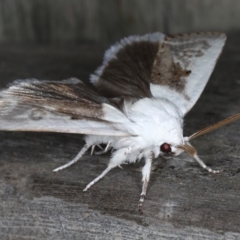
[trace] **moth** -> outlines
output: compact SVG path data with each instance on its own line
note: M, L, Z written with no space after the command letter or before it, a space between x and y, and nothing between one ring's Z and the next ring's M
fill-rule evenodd
M144 158L145 164L142 170L142 190L137 208L142 213L143 203L145 198L150 177L152 163L154 159L165 154L180 155L183 151L191 155L203 168L212 173L218 173L218 170L213 170L209 167L198 157L197 152L189 142L194 138L223 126L240 118L240 113L195 133L189 137L183 137L183 121L184 117L197 101L206 85L224 45L226 38L225 34L216 32L197 33L167 36L161 33L154 33L141 36L131 36L121 40L106 51L102 65L90 76L90 81L87 83L75 78L59 81L41 81L34 79L18 80L0 92L0 131L26 131L76 133L85 134L85 145L73 160L53 170L55 172L66 168L77 162L90 147L94 153L95 146L107 145L100 153L104 153L112 149L113 151L107 168L97 177L86 186L83 191L87 191L90 187L101 179L112 169L126 163L133 163Z

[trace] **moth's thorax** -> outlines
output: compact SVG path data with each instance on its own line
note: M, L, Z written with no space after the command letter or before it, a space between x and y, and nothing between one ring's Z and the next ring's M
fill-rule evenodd
M133 162L140 158L148 156L152 151L156 158L160 153L160 146L164 143L170 144L173 152L177 151L176 146L182 145L184 143L182 126L183 122L182 116L174 104L165 99L157 99L145 98L136 102L135 103L125 101L124 112L129 121L129 122L124 125L128 132L130 132L132 136L121 137L107 136L88 136L86 140L89 144L106 143L111 142L111 146L116 150L118 150L114 155L119 155L117 159L124 159L128 161Z
M125 144L129 146L140 146L143 148L151 148L155 147L159 148L162 143L167 143L173 146L181 145L184 141L183 140L183 134L182 127L183 121L182 116L174 104L165 99L144 98L134 103L126 102L125 105L125 113L131 122L131 123L126 126L128 129L135 137L127 138L123 138Z

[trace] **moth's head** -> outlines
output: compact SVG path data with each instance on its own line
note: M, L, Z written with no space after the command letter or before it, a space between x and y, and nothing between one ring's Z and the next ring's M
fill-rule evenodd
M217 129L222 127L230 123L239 119L240 119L240 113L230 117L214 124L207 127L196 132L190 136L188 137L184 137L183 139L183 143L178 145L172 146L169 144L165 143L160 146L160 148L161 152L166 153L171 153L175 155L178 155L182 153L183 152L187 152L187 153L198 161L199 161L199 158L198 158L196 149L190 144L190 141L195 138L200 136Z
M170 143L165 142L161 144L160 147L160 151L162 155L165 154L170 154L176 156L180 154L186 150L181 147L186 145L185 144L177 145Z
M183 152L187 152L188 154L196 159L198 159L197 152L196 150L190 143L191 140L197 137L212 131L222 127L230 123L239 119L240 119L240 113L237 113L237 114L207 127L196 132L190 136L188 137L184 137L182 136L182 132L181 123L177 123L174 119L175 118L169 119L168 119L168 123L165 127L164 125L163 133L164 139L160 145L160 154L169 154L178 155L182 153ZM169 123L169 122L174 120L175 121L174 123ZM174 126L174 128L171 127Z
M157 138L156 142L160 149L159 148L160 152L161 155L166 154L177 155L181 153L179 149L178 148L179 145L183 145L185 142L183 135L183 133L182 122L177 118L170 116L159 126L158 131L162 133L160 134L157 133L159 132L155 132L155 135L158 135L158 140Z
M160 145L160 150L162 155L165 154L170 154L176 156L184 152L187 152L190 156L194 158L198 158L196 149L191 145L189 141L189 137L184 137L182 142L178 144L169 143L165 142Z
M163 135L162 136L160 144L160 153L161 155L165 154L178 155L184 151L178 148L181 146L185 144L185 140L184 139L182 129L180 125L179 128L175 128L177 127L175 126L176 127L168 131L165 131Z

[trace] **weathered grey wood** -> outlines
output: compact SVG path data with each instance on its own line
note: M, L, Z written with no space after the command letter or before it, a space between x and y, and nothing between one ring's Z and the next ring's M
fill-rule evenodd
M219 30L223 31L238 30L240 27L240 0L183 0L179 1L173 0L133 0L129 1L123 0L51 0L0 0L0 43L43 43L47 44L66 43L78 43L85 40L112 42L124 36L135 34L141 34L156 31L161 31L167 33L173 33L208 30Z
M240 1L231 1L232 6L229 1L219 0L221 1L213 0L195 0L193 1L189 0L177 1L171 0L171 7L169 19L169 31L172 33L190 31L203 31L207 30L224 31L228 31L240 28L239 23L240 18L239 14L240 8Z
M222 173L215 175L207 173L186 155L167 160L158 159L155 163L145 204L143 216L137 213L137 204L141 188L141 164L137 165L125 166L124 170L114 169L102 180L85 193L81 192L84 186L101 172L106 166L109 156L91 156L87 153L81 161L69 168L56 174L51 170L71 159L79 150L83 144L82 136L76 135L41 133L22 133L0 132L0 239L137 239L240 239L240 158L239 135L240 123L236 122L224 128L193 141L194 146L198 149L200 155L208 165L215 169L224 169ZM86 80L89 73L100 63L103 52L103 47L92 44L84 44L78 47L64 47L60 48L42 47L22 47L0 46L0 83L2 87L8 82L18 78L35 77L43 79L60 79L74 76ZM207 87L198 103L186 118L185 133L188 135L201 128L238 112L240 103L240 81L239 58L240 50L238 42L239 35L232 34Z

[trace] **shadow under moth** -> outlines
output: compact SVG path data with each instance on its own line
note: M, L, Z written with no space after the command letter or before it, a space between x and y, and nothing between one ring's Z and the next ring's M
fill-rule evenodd
M61 81L40 81L35 79L17 80L8 87L0 92L0 131L27 131L77 133L85 135L85 144L75 158L66 164L55 169L56 172L70 166L81 158L90 147L93 154L96 145L107 144L100 154L112 150L111 158L107 167L101 174L87 185L83 191L87 191L90 187L102 178L112 169L122 164L135 162L144 159L145 164L142 170L142 190L137 208L141 213L150 177L153 159L165 154L178 155L185 151L197 161L203 168L212 173L218 173L219 171L210 169L198 156L196 151L189 141L194 138L223 126L240 118L240 113L201 130L188 137L183 137L183 118L196 102L201 94L211 74L224 45L226 38L225 34L212 32L186 34L167 36L161 33L148 34L141 36L131 36L121 40L106 51L102 65L90 77L90 81L87 85L79 79L73 78Z

